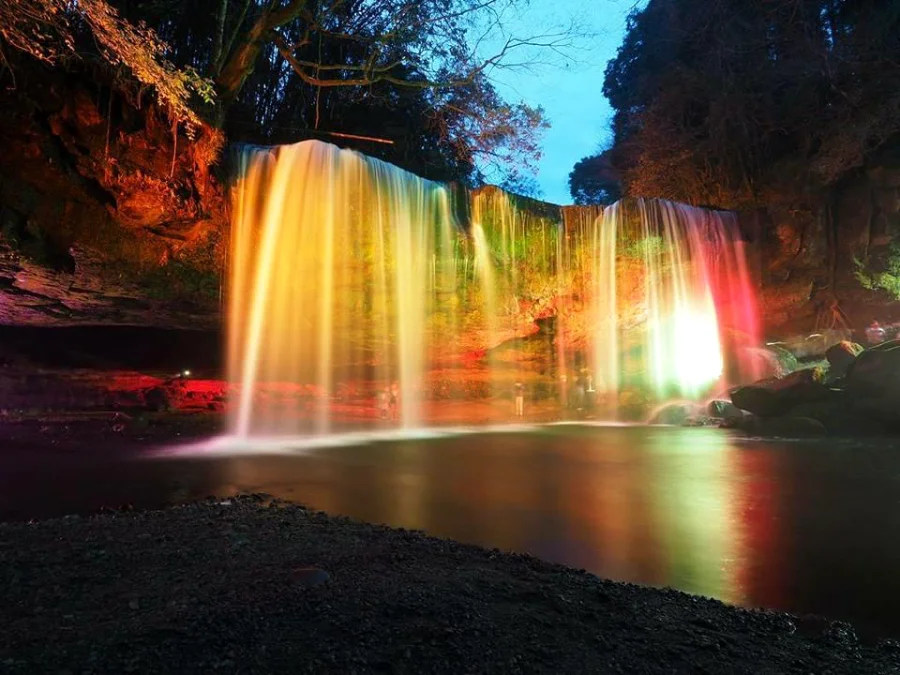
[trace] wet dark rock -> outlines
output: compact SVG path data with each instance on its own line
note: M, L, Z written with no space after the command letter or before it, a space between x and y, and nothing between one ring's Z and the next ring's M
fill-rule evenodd
M863 351L855 360L848 370L846 377L846 388L849 392L859 395L867 395L874 396L886 394L893 394L900 386L900 340L894 340L874 346Z
M710 401L707 405L707 413L709 417L721 420L738 420L743 418L744 414L742 410L729 401L725 400L717 399Z
M829 389L823 384L824 374L818 369L803 369L790 374L782 378L772 378L756 382L750 385L742 386L731 390L730 395L732 403L739 409L764 417L783 415L799 404L825 399L829 396Z
M748 432L758 435L787 438L797 438L820 437L828 434L828 430L822 422L813 418L803 417L787 416L783 417L754 417L749 420L744 428Z
M172 406L169 394L166 389L159 387L154 387L146 392L144 396L144 401L148 409L154 412L164 412L169 410Z
M854 644L858 642L857 636L852 626L844 622L836 621L830 624L825 630L823 635L828 639L847 644Z
M826 352L825 355L829 365L829 377L833 379L843 377L859 356L864 350L862 346L856 343L846 340L831 346Z
M784 378L773 378L733 389L730 393L735 406L752 413L752 417L722 425L765 435L821 434L820 424L830 435L879 435L900 433L900 340L893 340L865 349L855 343L844 341L834 345L828 351L829 368L819 366L798 371ZM779 421L770 424L765 418L776 420L801 419L801 422Z

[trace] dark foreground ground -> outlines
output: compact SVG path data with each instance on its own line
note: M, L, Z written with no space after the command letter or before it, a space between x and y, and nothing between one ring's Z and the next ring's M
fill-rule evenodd
M253 497L183 506L163 511L124 512L0 526L0 672L7 673L453 673L848 673L900 673L900 645L893 642L860 645L849 626L741 610L684 594L601 581L591 575L528 558L430 538L418 533L367 525Z

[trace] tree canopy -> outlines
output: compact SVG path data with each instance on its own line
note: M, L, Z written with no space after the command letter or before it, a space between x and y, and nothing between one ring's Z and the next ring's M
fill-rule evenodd
M623 44L606 69L604 91L614 110L612 160L622 173L626 193L738 208L819 192L863 164L866 157L900 133L900 3L871 0L772 0L764 3L741 0L650 0L645 8L632 12Z
M613 165L609 150L595 155L586 157L576 163L568 178L569 189L575 205L605 205L613 203L620 198L621 194L619 177Z
M357 147L434 179L480 181L479 166L497 165L515 182L528 173L538 158L540 136L547 125L541 109L503 100L489 79L493 70L527 64L537 52L565 49L574 34L569 25L528 36L510 36L505 29L508 18L526 7L528 0L219 0L211 5L201 0L113 0L127 18L148 23L169 45L171 59L180 66L202 72L214 82L219 99L219 119L231 139L266 143L295 141L309 136L332 140L331 132L373 137L387 142L369 142Z
M512 185L527 185L540 153L539 140L547 124L542 109L504 100L490 80L498 69L528 66L540 52L560 53L569 46L576 31L569 25L526 36L510 34L508 24L529 5L526 0L199 0L0 0L0 66L10 66L9 51L24 52L46 63L64 63L90 54L124 74L117 83L133 82L136 99L149 87L174 121L206 122L224 129L232 142L281 143L317 137L355 146L430 178L480 183L484 167Z
M93 42L92 47L109 66L124 67L137 84L152 87L162 105L175 120L196 124L201 120L191 106L191 98L196 94L208 102L213 101L212 83L199 76L192 67L177 68L166 58L167 46L154 32L143 25L135 25L121 18L116 9L103 0L0 0L0 64L9 67L9 61L3 46L10 47L45 63L52 64L76 57L79 52L78 38L89 34Z

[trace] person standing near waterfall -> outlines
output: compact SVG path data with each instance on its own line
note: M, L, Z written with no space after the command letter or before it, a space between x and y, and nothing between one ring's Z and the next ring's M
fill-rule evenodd
M525 386L520 382L516 382L515 387L515 413L516 417L524 417L524 402Z
M378 397L377 404L379 415L381 420L385 421L388 419L390 408L389 404L390 394L389 388L385 388L378 392Z
M396 422L398 418L399 398L399 384L395 382L390 386L389 397L389 405L391 420Z
M563 411L567 410L569 406L569 388L568 377L566 373L562 372L560 376L560 405Z

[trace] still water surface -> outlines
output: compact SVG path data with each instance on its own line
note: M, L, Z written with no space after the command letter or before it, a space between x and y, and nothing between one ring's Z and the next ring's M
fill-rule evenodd
M299 453L141 459L133 452L115 455L17 453L5 450L0 457L0 514L6 518L41 517L128 503L143 508L208 496L263 491L335 514L425 531L467 542L526 552L618 580L680 589L751 607L762 606L844 619L875 635L900 635L900 443L754 441L732 437L722 430L648 427L547 426L528 432L484 434L322 449Z

